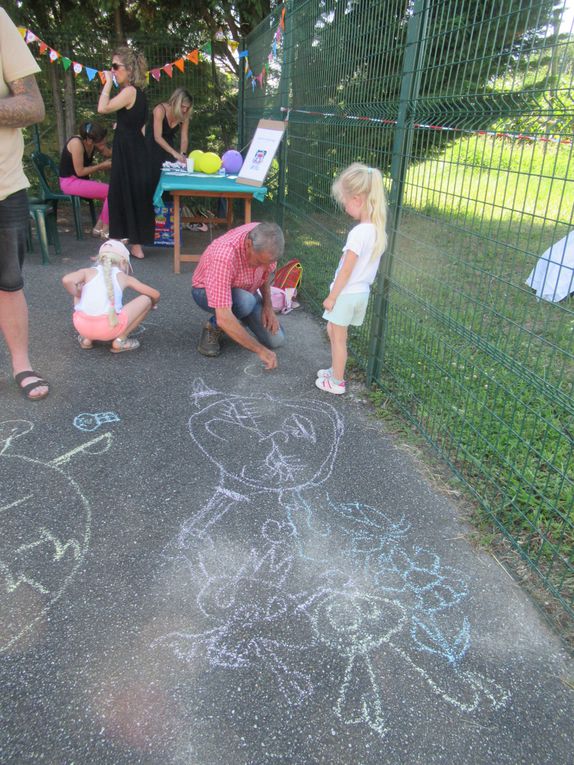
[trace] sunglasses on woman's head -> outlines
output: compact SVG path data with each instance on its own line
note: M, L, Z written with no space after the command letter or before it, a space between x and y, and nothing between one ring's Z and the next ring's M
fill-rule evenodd
M117 71L117 70L121 68L125 68L125 65L123 64L114 62L114 63L111 64L111 70Z

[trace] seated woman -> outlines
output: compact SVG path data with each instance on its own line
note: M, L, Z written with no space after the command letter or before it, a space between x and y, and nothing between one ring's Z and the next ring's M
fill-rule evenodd
M185 163L188 144L189 121L191 116L192 104L192 97L188 91L183 88L177 88L172 94L167 102L163 102L155 106L150 124L146 128L146 139L149 148L152 167L152 173L153 189L157 186L161 172L161 168L164 161L179 161ZM175 148L177 130L180 130L179 150Z
M111 166L111 150L107 145L105 141L107 130L99 124L94 122L84 122L80 128L79 135L72 136L67 142L61 154L59 172L61 189L64 193L90 199L98 199L103 201L102 212L91 234L105 238L109 235L108 190L109 184L93 180L89 180L88 176L102 170L109 170ZM92 166L93 155L95 149L107 159Z

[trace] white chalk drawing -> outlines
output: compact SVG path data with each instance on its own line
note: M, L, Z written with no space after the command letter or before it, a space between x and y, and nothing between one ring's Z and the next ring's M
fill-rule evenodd
M377 667L388 656L433 693L464 714L487 704L496 710L507 703L510 695L497 683L467 668L464 660L470 648L470 623L460 608L469 592L463 578L431 551L405 543L410 524L362 503L336 503L325 490L344 431L343 421L333 406L322 401L279 401L263 395L257 398L229 395L209 389L199 379L194 385L192 400L197 410L189 419L190 437L219 470L219 482L211 499L184 523L165 554L168 564L178 566L187 582L182 621L194 626L169 632L152 643L156 649L168 648L182 661L232 669L253 668L269 672L286 704L296 707L326 692L311 668L316 651L326 651L344 666L332 712L345 725L364 725L382 738L391 726L384 704L385 692Z
M244 368L244 372L247 376L257 378L262 376L264 371L264 366L260 363L253 363L248 365Z
M95 431L104 424L112 422L119 422L120 420L119 416L113 412L101 412L99 413L81 413L75 417L73 423L76 428L85 432Z
M0 421L0 469L2 477L0 484L0 608L1 619L0 653L8 649L34 626L63 594L83 561L89 543L91 522L89 505L80 488L60 467L84 450L94 455L106 451L111 444L111 436L105 433L48 462L9 453L14 440L29 433L34 426L31 422L23 420Z

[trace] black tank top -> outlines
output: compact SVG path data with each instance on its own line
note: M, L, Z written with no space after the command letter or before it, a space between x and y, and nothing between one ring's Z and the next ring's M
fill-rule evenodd
M81 139L80 136L72 136L66 143L61 155L59 169L59 176L63 178L73 176L77 177L74 168L73 159L68 147L69 141L76 137ZM92 165L92 157L88 155L84 147L84 168Z

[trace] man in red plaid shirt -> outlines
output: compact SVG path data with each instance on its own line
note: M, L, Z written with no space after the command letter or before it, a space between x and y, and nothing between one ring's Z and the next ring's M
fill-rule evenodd
M271 305L270 277L284 251L284 238L280 227L274 223L250 223L232 229L212 242L203 253L192 277L192 295L198 306L214 315L203 327L198 349L205 356L217 356L220 352L220 341L222 332L242 346L258 355L266 369L277 368L277 358L274 350L284 344L285 336ZM253 334L246 331L247 326Z

